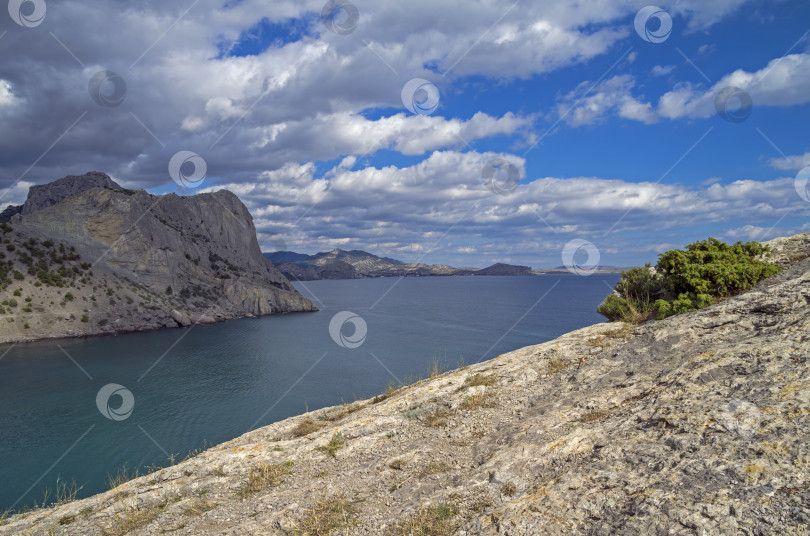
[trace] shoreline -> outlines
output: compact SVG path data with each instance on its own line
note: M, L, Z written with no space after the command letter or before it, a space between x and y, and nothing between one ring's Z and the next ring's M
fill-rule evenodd
M806 259L746 292L702 310L636 326L603 322L478 363L439 374L361 401L315 410L264 426L201 452L180 463L137 478L92 497L12 516L0 523L0 534L22 533L95 534L215 534L296 533L326 507L346 506L345 534L382 534L423 518L421 512L437 507L448 513L445 526L470 534L496 534L508 526L511 534L566 534L599 530L605 533L682 530L685 523L698 533L791 532L810 509L792 498L810 496L810 468L807 464L810 378L805 337L810 325L810 260ZM751 458L751 448L765 449L769 455Z

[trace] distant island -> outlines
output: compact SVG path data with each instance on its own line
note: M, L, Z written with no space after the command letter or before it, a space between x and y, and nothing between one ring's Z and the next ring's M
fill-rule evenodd
M261 253L251 215L239 199L228 190L183 197L172 194L157 196L143 190L125 190L104 173L93 172L32 187L24 205L7 207L0 216L0 343L139 331L206 323L238 317L316 310Z
M289 251L280 251L263 254L289 279L295 281L305 281L329 279L347 279L389 277L456 276L524 276L571 273L565 266L545 269L535 269L525 266L497 263L485 268L460 268L439 264L408 263L387 257L382 257L360 250L343 250L337 248L331 251L310 255ZM620 273L628 268L610 266L598 267L597 273Z

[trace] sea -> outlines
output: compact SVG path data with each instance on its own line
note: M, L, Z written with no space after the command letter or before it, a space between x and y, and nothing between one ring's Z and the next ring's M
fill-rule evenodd
M0 501L0 513L49 503L63 485L77 489L79 498L107 490L112 477L169 465L193 453L294 415L377 395L389 387L425 377L434 366L445 369L477 363L525 346L546 342L570 331L604 321L595 310L619 280L618 274L596 274L586 277L570 274L520 277L474 276L383 278L297 282L296 287L319 307L319 312L272 315L176 329L78 339L64 339L0 346Z

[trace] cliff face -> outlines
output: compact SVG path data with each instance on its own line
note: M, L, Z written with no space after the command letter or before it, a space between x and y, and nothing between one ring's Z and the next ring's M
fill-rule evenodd
M92 174L84 184L80 177L70 177L32 190L20 216L14 216L4 238L15 250L6 252L7 273L19 272L23 279L9 279L4 295L20 288L19 298L26 299L27 306L5 307L7 315L13 315L14 321L1 327L0 341L152 329L252 315L315 310L314 306L291 286L285 277L260 253L251 216L236 196L226 191L181 198L173 194L154 196L142 191L125 191L103 174Z
M809 534L810 519L810 234L774 243L784 271L747 292L703 310L639 326L599 324L477 364L428 379L375 398L299 416L253 431L179 464L129 482L98 496L0 521L1 534L138 534L329 534L338 529L340 534L597 535Z

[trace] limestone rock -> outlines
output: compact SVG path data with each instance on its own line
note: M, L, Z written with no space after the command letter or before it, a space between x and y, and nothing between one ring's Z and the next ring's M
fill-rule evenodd
M335 534L354 535L406 534L527 535L601 535L808 534L810 523L810 251L805 236L783 243L774 254L785 256L785 270L751 290L702 310L638 326L599 324L411 385L371 400L318 410L258 429L188 459L93 497L13 516L0 523L0 534L101 535L129 527L133 534L221 535L300 534L339 499L350 501L355 512ZM282 476L243 498L239 495L261 464ZM422 530L410 523L440 504L448 530ZM339 432L343 442L333 458L318 449L331 443ZM145 520L132 529L131 519ZM302 424L310 431L300 438Z
M0 334L0 342L22 341L46 338L184 326L240 317L316 310L261 253L250 213L236 196L226 190L183 197L172 194L156 196L143 191L123 190L104 174L90 174L79 177L69 177L32 189L22 214L13 217L12 230L3 236L17 248L6 256L25 279L13 282L14 288L21 287L23 296L32 298L31 307L19 308ZM40 285L25 261L29 251L43 260L67 284L60 286ZM60 304L49 309L37 304Z
M122 190L121 186L114 182L107 174L98 172L90 172L79 176L67 176L47 184L31 186L29 193L21 211L23 215L29 214L58 203L71 196L92 188L106 188L114 190Z

